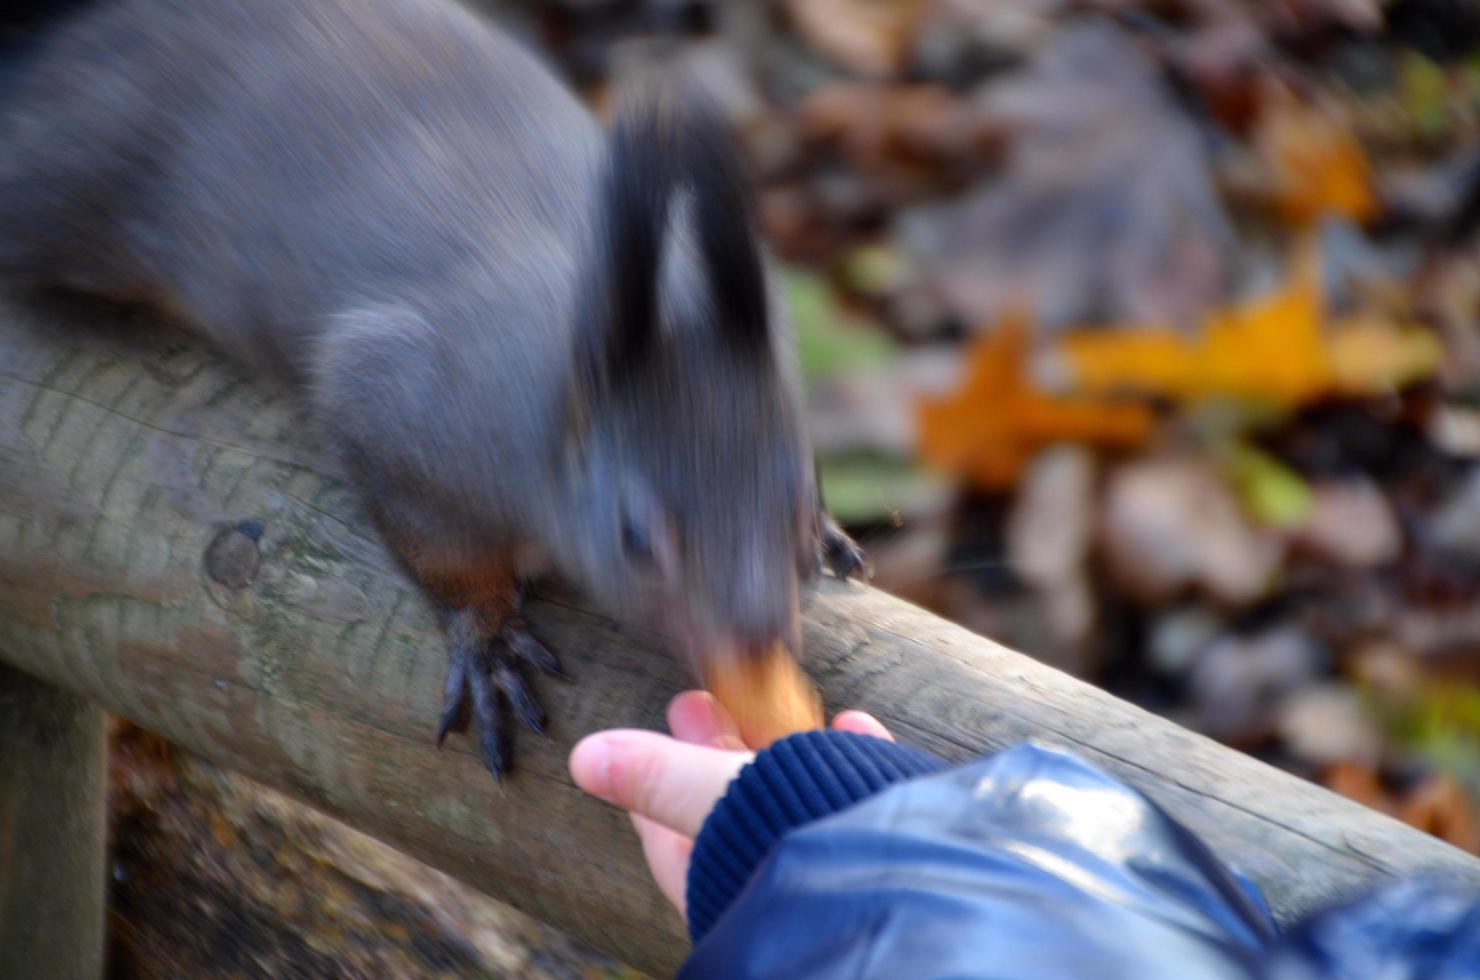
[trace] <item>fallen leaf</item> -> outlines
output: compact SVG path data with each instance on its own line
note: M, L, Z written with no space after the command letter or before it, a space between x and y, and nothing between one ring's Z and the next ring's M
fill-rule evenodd
M1248 446L1236 446L1224 460L1224 468L1240 494L1245 508L1250 515L1266 526L1288 529L1298 527L1307 521L1313 508L1313 496L1310 488L1299 475L1279 461L1265 453Z
M1331 327L1324 346L1336 392L1359 395L1378 393L1399 388L1432 375L1444 361L1445 351L1440 341L1430 330L1414 325L1399 325L1369 317L1356 316L1336 320Z
M916 70L926 77L948 80L954 87L964 88L1032 51L1050 35L1070 8L1080 6L1075 0L931 0L923 10L916 32ZM1136 0L1110 0L1095 4L1099 7L1125 6Z
M1371 185L1371 168L1347 121L1335 107L1302 102L1281 88L1267 95L1253 134L1253 147L1265 170L1265 193L1276 212L1292 225L1307 225L1327 215L1336 214L1362 222L1376 215L1377 204Z
M1321 654L1315 641L1301 630L1291 626L1278 626L1254 635L1225 634L1204 650L1192 665L1187 681L1199 728L1214 737L1243 741L1260 740L1276 732L1283 707L1289 698L1309 686L1318 675Z
M1102 500L1101 541L1108 571L1120 591L1148 603L1166 602L1194 586L1226 604L1240 607L1268 593L1285 554L1281 534L1253 525L1221 473L1206 460L1176 455L1137 460L1118 467L1111 475Z
M1276 727L1287 749L1296 756L1311 763L1327 765L1342 761L1362 760L1374 762L1380 758L1382 741L1377 722L1364 707L1357 693L1345 685L1327 682L1296 689L1279 707Z
M1403 538L1392 508L1378 486L1365 478L1348 478L1316 484L1311 490L1311 505L1303 521L1294 533L1296 542L1320 558L1349 568L1371 568L1384 565L1397 559L1401 553Z
M1019 487L1007 520L1006 533L1008 553L1014 571L1030 584L1047 590L1068 583L1081 573L1092 543L1095 519L1095 460L1084 447L1064 445L1049 448L1035 457Z
M919 449L922 459L938 468L958 474L983 490L1011 486L1036 451L1055 442L1079 442L1125 448L1141 445L1150 434L1154 419L1146 406L1098 399L1047 395L1036 389L1029 378L1027 326L1021 314L1008 317L993 333L983 335L972 346L963 387L945 398L924 400L919 407Z
M814 48L836 63L860 74L876 77L887 77L899 74L908 62L915 25L923 0L788 0L787 9L793 26Z
M1272 294L1207 316L1200 334L1190 338L1169 327L1148 326L1080 332L1065 338L1059 346L1074 387L1087 392L1135 392L1183 400L1229 397L1265 401L1293 407L1335 394L1359 396L1386 393L1434 373L1442 361L1443 349L1436 337L1423 326L1396 323L1367 316L1353 316L1326 324L1314 263L1302 263L1284 287Z
M876 300L886 297L899 288L911 273L907 259L897 250L887 245L873 244L856 247L843 257L840 272L843 284L854 293L864 298Z
M1322 781L1327 788L1349 799L1380 812L1391 813L1394 805L1391 799L1383 788L1375 765L1370 762L1344 760L1333 765L1323 774Z
M934 304L937 318L973 324L996 321L1025 288L1036 298L1038 322L1055 329L1086 321L1193 323L1222 293L1233 235L1212 182L1203 136L1169 93L1157 66L1122 31L1106 22L1092 21L1061 28L1024 69L986 87L976 113L984 127L991 121L1004 133L1004 165L963 199L909 208L897 218L896 234L925 274L911 286L913 304Z
M978 163L990 150L995 130L970 103L939 84L894 85L871 83L844 83L827 86L809 95L796 111L797 126L803 138L813 147L835 147L862 172L885 178L907 178L928 188L944 184L952 168L959 169Z
M1311 33L1340 27L1355 32L1375 32L1383 27L1383 14L1378 0L1276 0L1276 2L1252 4L1253 11L1258 14L1268 30L1274 31Z
M1086 391L1135 390L1183 399L1215 395L1265 397L1275 401L1298 401L1312 391L1324 390L1330 383L1319 336L1319 296L1313 276L1298 276L1283 290L1243 306L1210 313L1200 336L1188 338L1170 327L1145 327L1080 333L1065 340L1062 348L1072 367L1075 385Z
M1450 122L1450 107L1448 103L1448 82L1442 67L1417 52L1410 51L1401 59L1400 74L1401 97L1404 109L1413 124L1427 137L1439 136Z
M813 381L836 374L873 370L885 367L895 360L895 345L884 332L862 318L846 311L826 281L815 275L788 267L782 278L786 301L796 334L799 360L804 376Z
M1434 546L1448 553L1473 560L1480 560L1480 466L1470 470L1467 476L1444 498L1434 508L1425 521L1424 534Z
M835 459L821 459L819 465L824 498L830 514L845 525L855 525L912 520L947 510L953 498L952 487L933 473L921 470L903 460L875 455L857 455Z
M1368 807L1394 816L1413 827L1472 853L1480 853L1480 811L1455 779L1446 775L1430 775L1401 798L1388 790L1376 767L1369 761L1344 760L1328 768L1321 780L1329 789Z
M1480 331L1474 327L1480 316L1480 237L1461 248L1435 257L1431 265L1418 279L1415 285L1420 309L1426 310L1440 331L1447 354L1439 376L1450 390L1462 390L1480 382ZM1480 162L1474 172L1480 177Z
M1472 853L1480 853L1480 815L1475 804L1452 776L1435 775L1421 783L1398 807L1397 817L1410 825Z
M866 368L833 373L811 378L806 390L808 430L816 455L824 459L862 454L897 459L917 458L919 401L953 390L959 385L963 366L958 350L940 347L905 349L884 369Z
M1473 460L1480 459L1480 410L1455 404L1441 404L1432 412L1427 429L1427 436L1438 448L1451 455Z

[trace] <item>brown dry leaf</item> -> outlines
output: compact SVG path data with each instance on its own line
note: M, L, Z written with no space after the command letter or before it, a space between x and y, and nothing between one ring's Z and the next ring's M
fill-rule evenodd
M846 83L823 87L807 97L797 110L797 125L803 136L812 143L837 146L863 172L887 176L903 173L920 182L941 183L941 169L972 162L988 153L994 129L974 113L968 103L937 83L898 85L870 83Z
M1177 454L1138 458L1116 468L1105 483L1099 529L1105 568L1118 591L1146 603L1166 603L1193 586L1230 606L1243 606L1267 595L1286 554L1281 534L1254 525L1223 475L1208 460ZM1228 669L1213 691L1238 681L1251 689L1263 686L1271 678L1266 674L1250 674L1264 658L1247 652L1262 645L1262 639L1236 645L1231 655L1218 657ZM1288 665L1301 657L1287 654L1301 645L1281 642L1269 647L1280 654L1269 659Z
M1254 148L1265 170L1265 193L1276 213L1293 225L1307 225L1331 213L1362 222L1376 215L1377 203L1372 187L1370 166L1346 119L1335 108L1303 103L1282 89L1267 96L1253 135Z
M1420 309L1427 310L1442 333L1448 354L1441 374L1447 386L1456 390L1470 386L1480 379L1480 331L1473 326L1480 320L1480 240L1474 240L1464 247L1434 256L1428 269L1421 274L1416 284L1417 299Z
M1349 317L1326 325L1314 263L1303 261L1285 287L1273 294L1208 316L1199 337L1187 338L1171 328L1139 327L1082 333L1065 339L1059 347L1076 386L1090 392L1134 391L1185 400L1219 396L1265 400L1284 405L1299 405L1330 394L1367 395L1387 392L1432 374L1442 362L1443 348L1431 332L1417 325L1402 325L1371 317Z
M919 268L930 271L911 289L940 316L972 324L996 321L1024 288L1037 297L1039 323L1052 329L1101 320L1193 323L1222 293L1232 233L1211 179L1206 148L1196 124L1171 97L1156 64L1120 29L1098 20L1061 28L1024 69L988 86L972 114L977 126L1003 133L1006 147L1003 168L963 199L909 209L900 216L897 232Z
M1462 787L1451 775L1430 775L1401 798L1397 798L1384 786L1377 770L1368 762L1344 761L1329 768L1321 780L1328 788L1361 804L1396 817L1409 825L1472 853L1480 853L1480 811Z
M1328 789L1365 806L1386 813L1393 813L1394 803L1383 787L1375 767L1370 762L1344 761L1329 767L1321 780Z
M919 408L919 451L925 462L960 475L984 490L1012 486L1024 466L1040 448L1058 442L1081 442L1122 447L1140 446L1150 434L1154 418L1145 406L1094 399L1046 395L1034 388L1028 375L1028 345L1026 321L1016 314L973 344L964 385L949 397L924 401Z
M888 77L899 74L907 64L922 0L788 0L787 7L793 26L812 46L839 65L867 76Z
M1382 4L1375 0L1259 0L1246 6L1247 11L1266 32L1287 36L1294 34L1304 35L1339 28L1354 32L1369 33L1380 30L1383 25Z
M1430 777L1413 790L1400 805L1397 816L1408 824L1472 853L1480 853L1480 815L1475 804L1453 777L1445 775Z
M1351 568L1375 568L1394 562L1402 554L1403 534L1393 507L1378 484L1364 477L1356 476L1318 482L1311 486L1311 507L1304 521L1294 529L1294 541L1324 561Z

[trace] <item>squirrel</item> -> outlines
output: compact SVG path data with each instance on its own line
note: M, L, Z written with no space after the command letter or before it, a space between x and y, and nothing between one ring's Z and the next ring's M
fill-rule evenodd
M750 205L746 176L725 120L707 101L668 84L626 99L609 133L532 51L453 0L85 0L6 34L0 110L0 277L22 288L61 289L160 308L254 370L287 380L299 391L385 542L436 610L450 655L436 744L475 721L480 754L497 779L512 765L508 713L540 732L546 722L525 670L560 673L557 661L520 618L527 583L553 570L608 612L666 635L702 669L800 643L799 596L826 564L840 578L867 574L863 554L826 512L803 422L794 339Z

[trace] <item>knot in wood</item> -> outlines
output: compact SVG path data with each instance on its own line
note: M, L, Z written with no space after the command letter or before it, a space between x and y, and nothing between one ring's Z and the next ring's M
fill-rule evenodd
M259 542L264 528L260 521L248 520L222 530L213 539L205 551L204 560L205 571L211 580L226 587L236 589L244 587L253 580L260 564Z

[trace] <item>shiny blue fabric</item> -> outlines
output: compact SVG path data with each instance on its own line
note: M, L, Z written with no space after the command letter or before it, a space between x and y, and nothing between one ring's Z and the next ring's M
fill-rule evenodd
M749 881L701 938L679 976L707 980L804 977L896 978L1037 977L1108 978L1301 977L1480 977L1480 895L1435 883L1410 883L1321 914L1282 938L1256 888L1221 865L1207 847L1138 792L1068 754L1024 744L983 761L894 784L852 805L790 830L745 874Z

